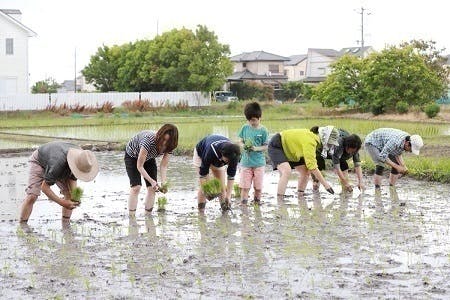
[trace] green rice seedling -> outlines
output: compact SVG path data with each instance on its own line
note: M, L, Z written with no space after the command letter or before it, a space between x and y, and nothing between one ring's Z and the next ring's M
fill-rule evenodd
M158 197L157 201L158 205L158 207L157 211L165 211L165 206L167 203L167 198L163 196L164 197Z
M244 150L248 151L253 147L253 143L250 139L246 139L244 143Z
M164 194L168 192L168 189L170 185L167 181L166 183L162 184L160 188L159 189L160 192Z
M217 197L221 194L222 190L222 185L219 179L215 178L208 180L201 185L201 190L208 200L211 200Z
M83 194L83 189L79 187L75 187L75 188L71 190L71 200L75 202L80 202Z
M238 183L235 183L233 186L234 194L235 198L239 198L240 196L240 191L241 191Z

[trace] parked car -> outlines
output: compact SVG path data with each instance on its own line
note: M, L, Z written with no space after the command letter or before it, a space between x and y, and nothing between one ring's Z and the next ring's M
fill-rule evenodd
M213 97L215 100L216 101L220 102L237 101L238 99L238 97L234 96L232 92L228 91L216 91L215 93L214 91Z

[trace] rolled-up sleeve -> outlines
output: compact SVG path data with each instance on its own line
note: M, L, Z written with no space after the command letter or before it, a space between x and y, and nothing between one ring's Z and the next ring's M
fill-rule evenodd
M230 165L228 165L227 170L227 176L229 180L235 179L234 178L236 174L237 168L237 163Z

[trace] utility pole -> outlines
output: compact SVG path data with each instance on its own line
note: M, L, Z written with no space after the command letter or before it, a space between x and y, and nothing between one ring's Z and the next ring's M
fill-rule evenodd
M74 56L74 93L78 92L76 90L76 81L77 77L76 66L76 49L75 47Z
M361 56L363 59L364 55L364 16L365 14L369 15L371 13L367 13L367 9L366 9L363 7L362 6L358 12L361 16L361 38L360 42L361 46Z

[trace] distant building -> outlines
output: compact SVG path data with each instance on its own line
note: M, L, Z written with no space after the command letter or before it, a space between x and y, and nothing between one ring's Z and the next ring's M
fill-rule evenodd
M83 76L78 76L76 79L76 86L77 92L95 92L96 88L91 84L87 83L85 77ZM74 91L74 80L66 80L61 83L61 86L57 89L57 93L73 93Z
M318 83L323 82L332 71L331 64L337 60L344 55L350 55L362 57L366 57L375 50L370 46L368 46L363 48L359 47L353 47L343 48L339 51L332 49L326 49L310 48L308 49L307 58L306 77L302 81L306 83Z
M306 53L302 55L297 55L289 56L290 60L284 62L284 74L288 77L288 81L300 81L306 78L307 57Z
M226 78L229 84L233 82L239 82L252 81L264 84L272 85L275 89L279 89L282 83L286 83L288 78L284 72L284 62L289 61L289 58L270 53L263 51L255 51L251 52L245 52L230 58L230 59L234 64L234 73Z
M5 95L26 94L30 92L29 87L28 47L28 38L36 36L36 33L21 22L21 14L20 10L14 9L0 9L0 91L0 95Z

